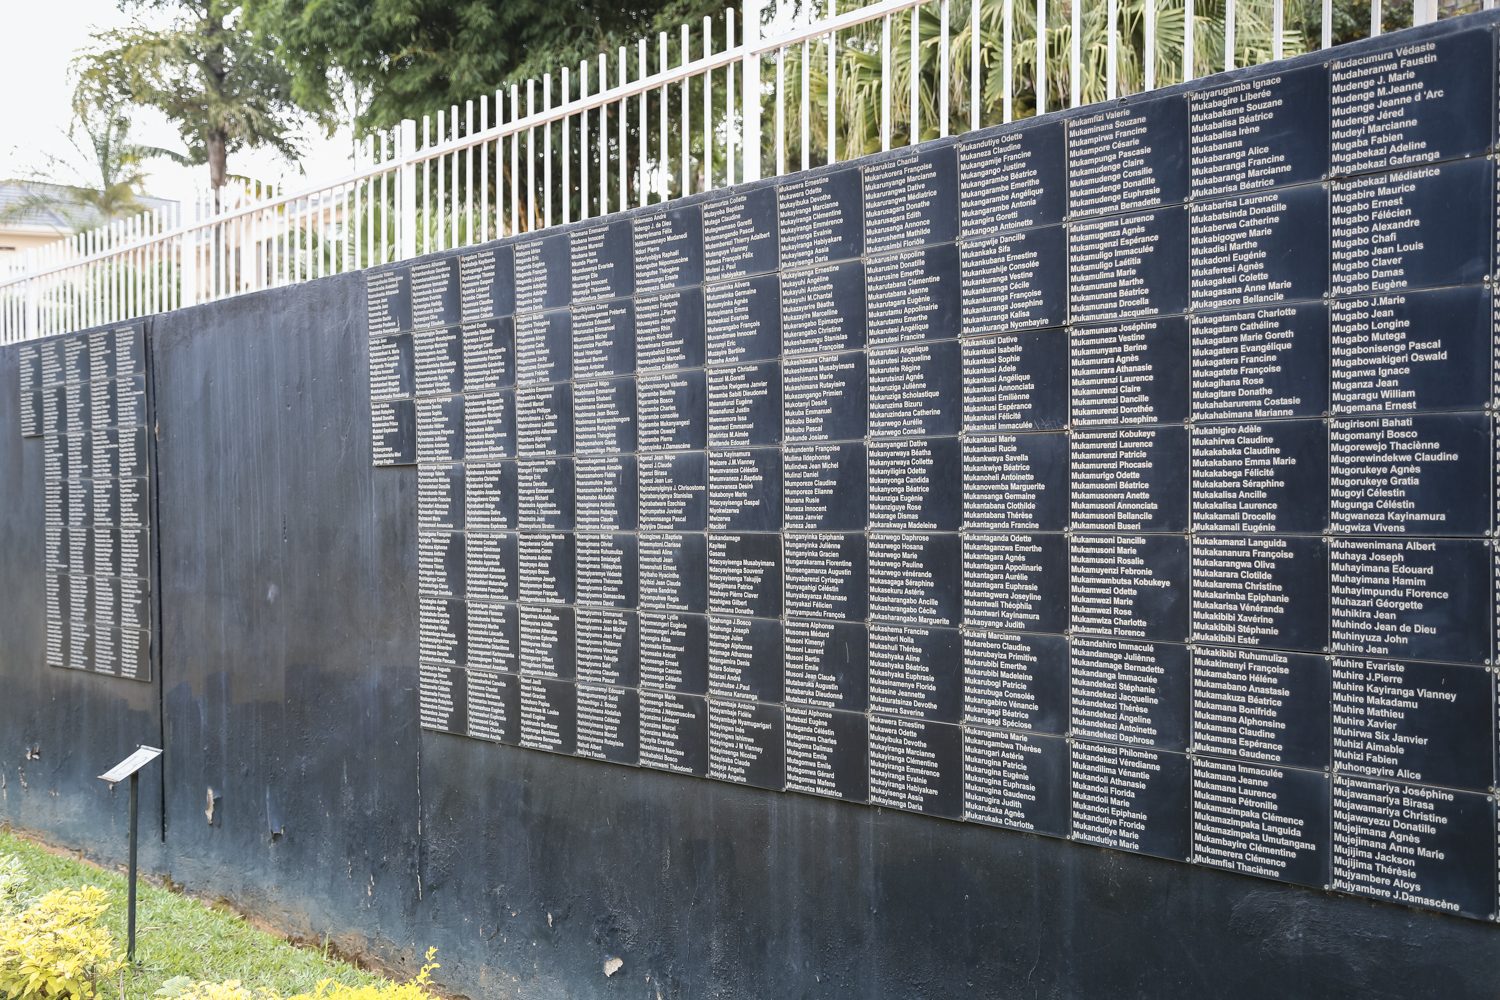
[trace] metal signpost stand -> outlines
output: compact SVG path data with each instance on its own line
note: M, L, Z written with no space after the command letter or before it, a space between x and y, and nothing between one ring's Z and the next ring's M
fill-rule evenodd
M141 745L136 751L99 777L112 787L127 776L130 782L129 799L128 898L127 961L133 962L136 942L136 918L138 851L139 773L143 767L160 757L163 751L158 748Z

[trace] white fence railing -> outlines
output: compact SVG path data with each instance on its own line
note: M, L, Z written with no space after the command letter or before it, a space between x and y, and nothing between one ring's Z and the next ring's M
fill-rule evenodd
M181 209L143 214L27 252L18 268L0 278L0 343L102 324L578 220L792 170L1160 86L1333 43L1334 0L1294 0L1292 24L1285 0L1066 0L1044 0L878 0L840 12L836 0L822 0L819 14L744 0L743 8L658 37L504 89L366 138L348 175L289 193L262 185L224 190L217 205L204 198ZM1401 17L1422 24L1450 11L1436 0L1413 0ZM1367 34L1378 34L1391 11L1370 0Z

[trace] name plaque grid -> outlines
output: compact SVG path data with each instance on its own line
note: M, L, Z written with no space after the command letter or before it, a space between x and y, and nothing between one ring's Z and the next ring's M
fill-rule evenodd
M417 465L422 725L430 730L1026 831L1490 920L1497 914L1496 482L1497 318L1491 283L1496 261L1496 36L1490 26L1447 26L1156 95L1009 126L370 274L371 425L376 465Z
M42 438L44 451L45 613L47 666L150 681L151 567L144 327L139 323L114 325L25 343L18 347L22 436Z

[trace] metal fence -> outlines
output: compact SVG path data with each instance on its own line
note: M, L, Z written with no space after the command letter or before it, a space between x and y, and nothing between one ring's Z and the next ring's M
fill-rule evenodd
M958 0L880 0L840 11L835 0L821 0L818 11L744 0L742 9L610 52L365 138L347 175L290 192L264 185L230 188L173 210L143 214L33 250L0 283L0 343L136 317L546 227L1033 115L1164 86L1209 73L1335 44L1333 0L1118 0ZM1412 0L1400 23L1423 23L1452 12L1434 0ZM1369 19L1358 35L1378 35L1393 13L1378 0L1369 0Z

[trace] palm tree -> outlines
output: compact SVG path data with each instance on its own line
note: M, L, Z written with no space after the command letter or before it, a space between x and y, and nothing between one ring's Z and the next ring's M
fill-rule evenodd
M47 163L28 178L28 194L0 210L0 221L10 221L40 211L55 213L63 218L75 233L137 214L145 207L141 201L148 161L161 156L183 162L183 156L170 150L138 143L131 139L131 123L118 105L80 106L67 135L73 157L48 157Z

